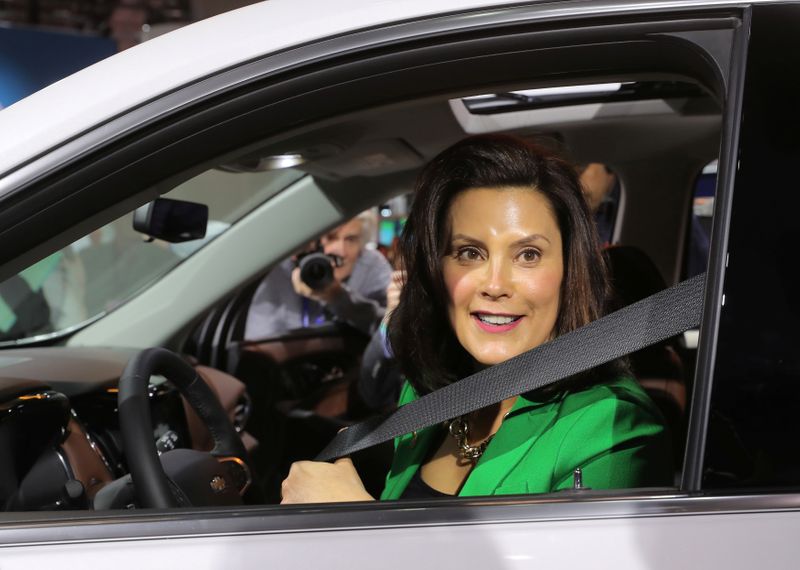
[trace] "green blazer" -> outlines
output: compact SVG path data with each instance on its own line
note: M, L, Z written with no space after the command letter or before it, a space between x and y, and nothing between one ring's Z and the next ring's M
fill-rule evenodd
M572 487L575 468L582 468L584 486L595 489L628 488L671 485L673 478L670 445L660 412L635 380L628 377L621 378L573 391L568 390L542 397L541 391L519 396L510 412L460 489L459 496L475 496L553 492ZM381 500L398 499L429 452L431 443L439 440L435 432L444 428L438 425L396 438L394 458ZM407 382L401 393L399 404L404 405L418 397Z

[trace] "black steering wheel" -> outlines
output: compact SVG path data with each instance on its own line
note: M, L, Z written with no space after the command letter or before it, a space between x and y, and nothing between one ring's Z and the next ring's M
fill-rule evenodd
M195 370L180 357L172 352L161 348L150 348L142 351L130 360L120 378L118 400L119 417L124 447L137 505L149 508L164 508L195 505L230 505L241 504L241 496L251 481L247 451L216 396ZM209 429L215 446L209 453L187 449L177 449L158 455L153 435L148 392L150 379L153 374L162 375L179 390Z

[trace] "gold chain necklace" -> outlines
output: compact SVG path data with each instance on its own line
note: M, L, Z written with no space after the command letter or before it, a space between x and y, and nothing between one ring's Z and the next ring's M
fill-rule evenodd
M474 464L479 460L491 440L495 436L493 434L479 444L474 446L468 443L469 426L467 421L463 415L449 421L448 427L448 431L451 436L455 438L458 449L458 454L461 459L469 461Z

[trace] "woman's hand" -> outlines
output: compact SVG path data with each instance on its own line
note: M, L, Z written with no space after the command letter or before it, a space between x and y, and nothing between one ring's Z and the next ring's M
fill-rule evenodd
M392 312L398 305L402 289L406 280L405 270L395 270L392 274L391 279L386 291L387 293L387 304L384 318L384 322L388 323L389 318Z
M375 500L366 490L351 460L345 457L337 460L333 463L309 461L294 462L291 467L287 478L283 481L281 486L282 498L281 504L365 501Z

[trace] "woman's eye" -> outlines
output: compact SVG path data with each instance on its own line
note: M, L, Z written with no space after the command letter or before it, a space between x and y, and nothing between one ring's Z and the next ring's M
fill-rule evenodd
M533 249L527 249L522 251L519 255L520 260L527 263L535 262L539 260L542 254L537 250Z
M456 259L460 261L474 261L480 259L481 255L479 249L472 247L463 247L456 250L455 255Z

